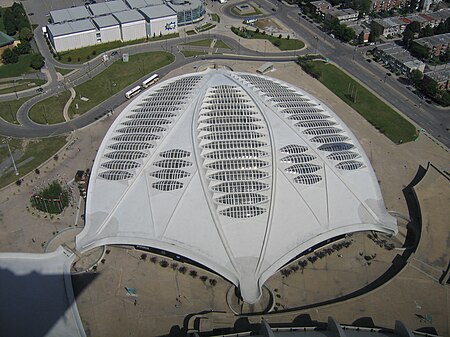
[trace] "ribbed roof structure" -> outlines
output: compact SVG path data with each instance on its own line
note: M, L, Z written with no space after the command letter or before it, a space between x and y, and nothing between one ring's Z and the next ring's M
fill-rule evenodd
M363 230L375 230L393 234L397 232L396 222L386 211L375 175L362 148L351 132L328 107L302 90L281 81L258 75L220 70L208 70L203 72L180 76L157 84L144 92L129 105L116 120L108 132L100 148L92 170L88 192L85 229L77 238L77 248L82 251L104 244L127 244L151 246L190 258L217 272L238 286L245 301L252 303L258 301L263 283L290 260L314 245L336 236Z

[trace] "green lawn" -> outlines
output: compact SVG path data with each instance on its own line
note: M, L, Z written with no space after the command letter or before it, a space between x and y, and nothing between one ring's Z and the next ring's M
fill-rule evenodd
M411 123L359 83L335 66L330 64L319 61L307 61L312 67L314 71L320 72L319 80L329 89L354 109L382 133L395 143L403 143L411 141L417 138L416 128Z
M4 78L20 76L25 73L35 72L37 71L30 67L30 60L32 56L32 54L28 54L24 55L20 55L19 57L19 61L17 63L4 65L5 64L0 64L0 78Z
M55 71L60 73L60 74L64 76L65 75L75 70L73 69L69 69L59 68L55 67Z
M140 39L132 41L123 42L119 41L115 41L96 45L62 52L57 55L56 59L63 63L76 64L83 63L90 59L94 58L99 55L110 50L129 45L162 40L179 37L179 33L175 33L161 36L157 36L153 38L147 39Z
M218 23L220 23L220 19L219 15L215 14L210 14L212 21L214 21Z
M55 124L59 123L64 122L63 109L66 103L70 97L70 91L65 91L55 96L50 97L36 104L30 109L29 114L30 119L37 123L42 124Z
M25 80L18 80L14 82L4 82L0 83L0 94L13 93L11 92L20 91L34 87L36 88L41 85L45 84L46 82L45 80L35 79L29 79Z
M216 48L231 49L226 43L221 40L217 40L215 46Z
M210 47L211 43L212 43L212 39L204 39L202 40L198 40L190 42L183 44L184 45L198 46L203 47Z
M196 35L197 33L193 30L189 30L185 32L187 33L185 34L190 35Z
M251 5L248 5L253 8L254 11L249 13L241 14L241 12L235 7L232 8L231 11L233 14L244 17L249 16L255 15L259 15L263 13L258 9Z
M196 51L192 51L182 50L181 52L184 56L185 57L191 57L200 55L204 55L208 54L206 52Z
M15 100L0 102L0 117L7 121L11 123L18 124L17 120L16 119L16 113L19 107L24 103L32 97L25 97L18 100Z
M68 113L72 116L75 114L80 115L94 107L145 75L150 73L173 62L175 58L171 53L161 52L151 52L134 55L129 56L129 62L125 63L120 60L117 61L92 79L76 87L77 96L72 103ZM87 101L81 100L79 96L90 99ZM78 109L75 109L76 105L78 105Z
M304 42L300 40L289 38L279 38L278 36L274 36L265 34L251 30L247 30L241 31L236 27L232 27L231 30L237 35L244 38L253 39L265 39L270 41L270 42L281 50L296 50L300 49L304 47Z
M15 162L19 172L18 176L15 175L14 170L6 174L0 176L0 188L1 188L19 179L53 156L60 148L66 144L65 137L54 137L37 140L29 140L11 139L9 143L12 152L19 151L23 153L21 157ZM0 147L0 162L6 159L9 155L7 147ZM22 166L21 163L25 163Z

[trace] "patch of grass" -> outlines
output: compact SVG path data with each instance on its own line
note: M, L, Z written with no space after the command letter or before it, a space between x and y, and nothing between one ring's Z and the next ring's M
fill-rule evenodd
M20 76L25 73L30 73L35 72L37 71L30 67L30 65L32 54L27 54L25 55L20 55L19 58L18 62L13 64L1 64L0 67L0 78L4 78ZM1 21L3 19L1 18L0 18Z
M48 98L36 104L30 109L29 114L30 119L37 123L42 124L55 124L59 123L64 122L63 109L66 103L70 97L70 91L65 91L59 94Z
M37 87L46 83L46 81L45 80L37 79L31 79L29 80L18 80L14 82L6 82L0 83L0 94L12 93L12 92L25 90L30 88Z
M76 87L77 96L72 103L68 113L72 116L75 114L81 115L102 102L109 97L115 94L145 75L150 73L173 62L175 58L172 54L160 51L158 52L151 52L134 55L130 55L129 62L125 63L120 60L117 61L92 79ZM80 97L84 97L90 99L87 101L81 100ZM78 104L78 110L75 109L76 104Z
M280 38L276 36L269 35L251 30L245 29L242 30L232 26L231 30L237 35L244 38L253 39L265 39L270 41L270 42L281 50L296 50L300 49L304 47L304 42L300 40L289 38Z
M214 21L218 23L220 23L220 19L219 15L218 15L214 13L212 14L210 14L212 21Z
M60 73L60 74L64 76L65 75L73 71L75 69L69 69L59 68L55 67L55 71Z
M15 100L0 102L0 117L4 119L6 121L10 123L18 124L16 117L17 110L18 110L20 106L28 100L32 98L30 97L25 97L23 98L18 99L20 100Z
M306 65L314 72L318 75L318 79L329 89L354 109L382 133L396 144L412 141L417 138L417 133L415 127L411 123L367 89L334 65L318 61L305 61Z
M202 40L198 40L190 42L183 44L184 45L198 46L203 47L210 47L211 44L213 40L211 39L204 39Z
M182 50L181 52L184 56L185 57L191 57L200 55L204 55L208 53L200 51L194 51Z
M248 16L259 15L263 13L258 9L251 5L248 5L253 8L254 11L249 13L242 13L235 7L232 8L231 11L233 14L244 17Z
M190 36L191 35L196 35L197 33L193 30L190 30L186 31L186 34Z
M202 32L207 31L215 27L216 27L216 25L209 23L206 24L202 26L197 29L198 32Z
M226 43L221 40L217 40L215 46L216 48L231 49Z
M56 59L62 63L75 64L83 63L105 52L125 46L148 42L151 42L169 39L178 37L180 35L177 33L158 36L152 38L146 39L141 39L130 41L123 42L119 41L114 41L110 42L67 51L57 54Z
M15 162L19 172L18 176L15 175L14 170L1 176L0 177L0 188L1 188L19 179L53 156L60 148L66 144L65 137L53 137L37 140L29 140L11 139L9 143L12 152L20 151L23 155ZM7 147L0 147L0 163L9 157L9 153Z

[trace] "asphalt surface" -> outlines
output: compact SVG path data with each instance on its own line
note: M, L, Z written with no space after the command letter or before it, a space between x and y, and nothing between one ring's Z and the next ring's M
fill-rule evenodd
M450 148L450 133L447 129L450 125L450 110L430 105L406 88L406 86L395 79L386 75L389 71L374 62L368 63L364 54L369 48L355 48L330 37L313 24L300 17L298 7L289 6L274 0L265 0L260 2L266 17L274 16L307 44L307 49L300 51L272 53L250 50L240 45L238 40L225 36L208 32L194 36L125 47L118 49L118 54L104 64L102 54L87 63L80 65L69 65L60 63L52 58L39 27L35 30L35 38L37 46L46 59L46 70L50 77L49 81L44 87L45 91L24 104L17 112L17 118L21 125L12 125L0 119L0 135L22 138L45 137L62 134L86 126L112 111L125 101L124 93L132 87L140 83L145 76L83 115L68 122L52 125L42 125L34 123L28 118L27 114L32 105L57 93L85 82L103 70L115 59L121 58L122 53L133 54L152 51L166 50L175 54L176 58L173 63L158 71L161 77L173 70L192 62L198 61L198 58L186 58L178 52L177 45L191 41L207 38L221 39L231 47L233 55L214 55L201 57L205 59L224 59L243 60L266 61L270 62L294 60L297 55L311 53L320 53L354 76L382 98L388 102L445 145ZM59 0L55 1L43 1L44 6L35 1L24 2L27 12L34 11L32 18L34 23L43 24L47 22L48 5L51 4L51 9L66 8L72 5L81 5L82 1ZM1 95L0 101L35 95L35 90L28 90L24 92ZM64 81L58 81L54 67L78 70L66 76ZM222 14L234 16L229 10L235 3L222 7Z

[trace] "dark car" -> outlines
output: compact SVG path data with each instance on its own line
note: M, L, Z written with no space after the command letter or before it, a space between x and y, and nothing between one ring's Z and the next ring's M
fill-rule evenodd
M113 51L111 54L112 57L117 55L119 53L117 51Z
M44 91L44 89L43 88L39 88L35 90L37 91L36 92L40 93Z
M373 61L370 59L366 59L366 61L370 63L371 62Z

